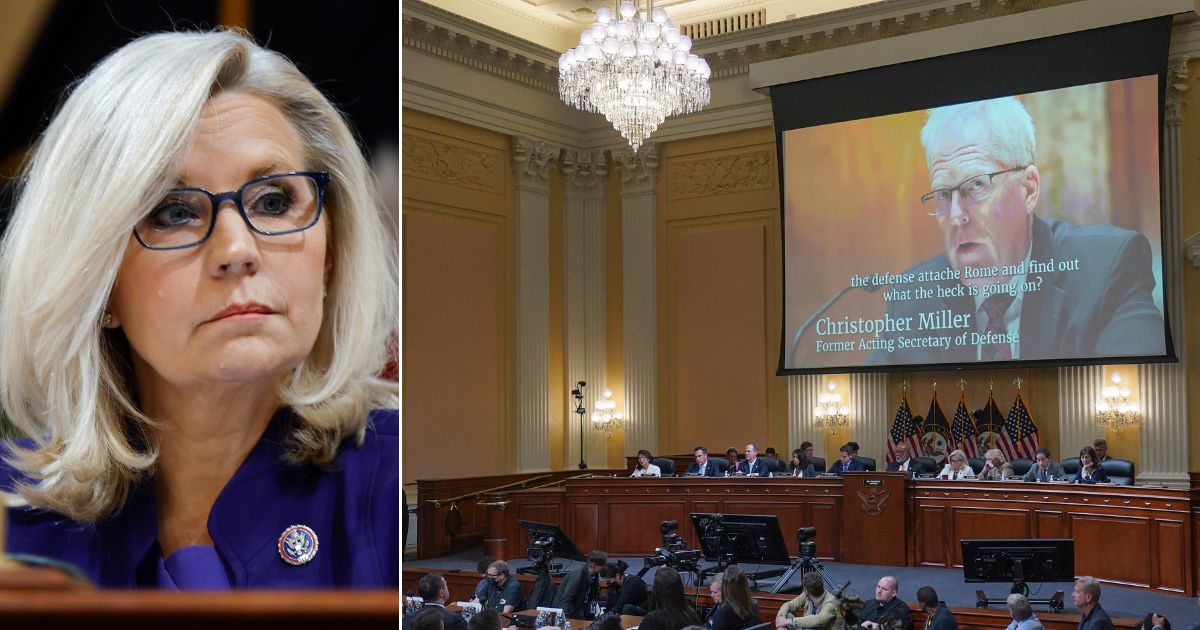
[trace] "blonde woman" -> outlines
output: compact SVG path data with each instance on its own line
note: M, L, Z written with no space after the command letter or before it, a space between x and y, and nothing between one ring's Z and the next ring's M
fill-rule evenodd
M385 362L385 343L397 322L395 254L387 243L366 162L340 113L289 61L235 32L162 33L136 39L101 62L78 84L44 133L21 181L16 208L0 251L0 398L8 418L29 438L1 446L0 489L8 494L9 551L67 561L101 586L179 588L394 586L398 583L398 429L396 384L375 379Z
M961 450L954 450L949 454L947 463L939 474L939 478L953 480L972 479L976 478L974 471L968 464L965 452Z
M1006 477L1016 475L1010 462L1009 463L1001 450L993 448L989 450L985 453L985 464L978 478L988 480L1002 480Z

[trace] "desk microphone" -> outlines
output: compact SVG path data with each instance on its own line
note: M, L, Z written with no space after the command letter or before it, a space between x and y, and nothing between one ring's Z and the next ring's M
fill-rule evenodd
M847 285L836 293L810 315L800 327L795 334L789 355L792 359L793 363L795 362L795 355L802 337L809 327L836 302L852 289L859 288L869 293L873 293L879 290L881 285L871 285L859 287L855 287L851 285Z

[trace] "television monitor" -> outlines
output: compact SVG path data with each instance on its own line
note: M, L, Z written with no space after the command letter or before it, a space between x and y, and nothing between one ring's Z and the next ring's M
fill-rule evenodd
M964 578L966 582L1070 582L1075 579L1074 566L1074 539L962 539L961 544Z
M1161 129L1171 18L1163 17L785 84L771 87L779 170L784 292L779 374L828 372L1067 365L1176 360L1165 298Z
M713 561L725 560L741 563L791 565L791 560L775 515L755 515L708 513L691 513L691 518L699 544L706 560Z

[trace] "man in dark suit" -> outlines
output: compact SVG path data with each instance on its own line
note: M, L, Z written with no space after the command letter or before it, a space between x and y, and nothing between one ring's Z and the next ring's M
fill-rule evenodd
M936 591L931 586L923 586L917 592L917 599L923 610L928 616L925 626L925 630L957 630L958 627L956 617L946 606L944 602L939 601Z
M1093 445L1096 455L1096 462L1099 463L1110 460L1111 458L1108 454L1108 445L1105 438L1098 438L1094 440Z
M1038 448L1035 452L1035 463L1023 477L1023 481L1049 481L1057 479L1062 479L1065 475L1061 464L1053 460L1047 448Z
M708 451L704 446L697 446L694 451L695 462L689 466L685 472L685 475L696 475L708 477L716 477L720 476L719 468L715 462L709 460Z
M1099 582L1093 578L1086 576L1077 578L1071 598L1073 603L1082 615L1077 630L1113 630L1114 625L1107 613L1099 604L1101 589Z
M902 442L896 445L895 449L896 457L896 461L890 463L886 466L888 471L915 472L921 472L919 461L912 457L908 445Z
M829 472L840 475L846 472L866 471L866 467L862 462L853 457L854 447L848 443L839 448L839 461L834 463L829 469Z
M467 630L467 622L457 613L445 610L445 602L449 599L450 595L447 584L440 573L431 573L421 578L418 582L418 593L424 600L423 610L433 608L440 609L442 621L445 630ZM416 614L405 616L402 625L402 630L409 630L414 622Z
M1155 285L1150 244L1141 233L1104 224L1076 225L1060 220L1043 220L1034 213L1041 192L1033 121L1019 100L1009 97L932 109L921 134L931 178L931 192L921 198L926 212L935 218L943 239L944 252L903 272L927 278L898 288L922 288L934 294L929 298L888 301L887 317L912 325L906 330L887 334L892 338L954 337L966 334L967 343L873 350L870 363L964 363L1039 358L1154 355L1165 352L1163 316L1152 295Z
M599 593L598 575L608 560L607 553L594 549L587 557L585 564L579 569L568 574L564 577L555 597L552 607L562 609L567 619L592 619L591 604L596 601Z
M861 627L870 630L893 630L895 621L900 621L902 630L913 630L913 622L911 614L906 603L897 596L898 588L898 580L892 576L883 576L878 582L875 589L875 598L866 603L859 614Z
M745 452L746 459L739 464L737 470L741 473L750 476L759 477L766 476L766 470L763 461L759 460L757 446L753 443L748 443Z

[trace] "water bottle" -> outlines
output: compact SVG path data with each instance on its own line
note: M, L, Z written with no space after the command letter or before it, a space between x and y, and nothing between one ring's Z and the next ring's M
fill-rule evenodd
M548 624L546 622L547 618L547 613L544 611L538 611L535 621L534 628L542 628Z

